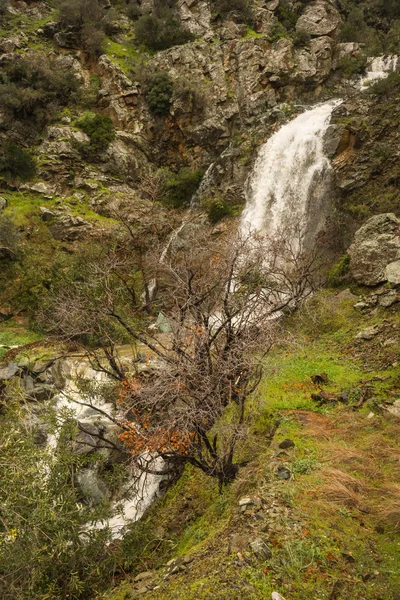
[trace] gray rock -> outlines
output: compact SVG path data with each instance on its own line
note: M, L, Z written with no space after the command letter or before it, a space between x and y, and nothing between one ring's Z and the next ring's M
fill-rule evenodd
M366 309L370 308L370 306L368 303L361 301L354 305L354 307L355 309L361 311L365 310Z
M387 408L388 412L389 412L397 417L400 417L400 400L396 400L393 404L393 405Z
M33 378L29 375L26 375L23 380L24 390L26 395L28 396L32 396L34 392L35 387Z
M4 197L0 197L0 211L4 210L7 206L7 201Z
M400 260L397 260L393 262L388 264L385 270L385 276L388 282L392 284L393 285L400 285Z
M253 499L250 497L244 497L239 500L239 507L251 505L253 505Z
M397 260L400 256L400 221L393 213L385 213L371 218L356 232L353 242L348 251L350 258L350 270L353 277L360 283L369 286L374 286L387 280L388 275L396 279L398 276L398 269ZM395 261L395 264L389 270L389 274L385 273L387 266Z
M80 36L78 32L74 31L64 32L62 31L54 34L53 40L56 45L62 48L75 49L79 49L81 42Z
M137 582L148 581L154 578L154 573L150 571L146 571L139 574L134 578L134 582Z
M250 542L250 546L254 554L260 559L269 559L273 556L271 551L265 542L260 538L257 538Z
M40 207L40 209L41 217L44 222L48 222L53 220L55 217L56 216L54 212L45 207Z
M0 381L5 381L10 379L13 377L18 373L19 369L18 365L15 363L11 362L6 366L0 369Z
M38 385L35 385L33 391L29 395L29 399L34 400L41 402L47 401L54 397L56 390L52 385L48 384L42 384Z
M277 592L273 592L271 596L271 600L285 600L285 599L282 595Z
M279 448L284 449L292 448L295 447L295 443L291 440L292 439L286 438L279 444Z
M356 335L355 339L362 340L371 340L378 334L380 330L378 326L376 325L367 328L363 330Z
M59 390L65 389L66 381L66 371L67 369L64 361L60 360L56 360L51 367L51 371L52 377L55 387Z
M291 472L288 467L287 467L284 465L279 465L277 469L276 474L277 478L281 480L289 480L291 477Z
M85 431L80 430L78 434L75 438L73 442L73 447L75 452L82 455L91 453L95 451L97 446L99 442L99 435L104 429L100 426L95 425L88 423L81 423Z
M380 306L384 308L388 308L394 304L399 301L399 296L396 290L390 290L390 291L386 293L379 296L378 302Z
M323 36L332 34L336 31L341 21L340 13L326 0L318 0L307 5L303 13L299 18L296 24L296 31L304 31L313 36Z

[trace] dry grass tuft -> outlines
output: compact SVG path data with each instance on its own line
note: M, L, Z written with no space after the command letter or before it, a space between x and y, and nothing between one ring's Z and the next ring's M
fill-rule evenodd
M386 494L385 498L382 502L383 506L379 512L379 516L382 521L388 524L393 525L396 529L400 531L400 484L392 484L382 489L382 494Z
M366 489L364 482L338 469L331 468L326 470L324 474L327 481L325 485L321 487L320 491L321 495L329 501L344 505L345 507L354 508L359 507L363 500L363 494Z
M364 451L353 447L345 446L340 446L336 444L331 444L328 448L329 453L326 460L332 463L337 467L346 467L352 470L360 471L369 478L374 478L379 477L381 472L371 457Z

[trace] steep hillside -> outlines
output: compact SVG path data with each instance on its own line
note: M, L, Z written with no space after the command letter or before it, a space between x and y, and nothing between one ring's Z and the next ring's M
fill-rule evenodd
M400 318L400 10L398 0L0 0L0 587L3 600L251 599L294 600L399 600L399 544ZM258 224L240 219L244 206L258 201Z

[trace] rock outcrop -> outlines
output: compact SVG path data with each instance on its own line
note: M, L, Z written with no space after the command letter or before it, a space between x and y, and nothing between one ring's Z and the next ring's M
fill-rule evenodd
M313 36L320 36L331 35L336 32L341 21L340 13L335 9L331 2L324 0L318 0L307 5L303 13L299 18L296 24L296 31L303 31Z
M352 276L361 284L369 286L374 286L387 281L397 285L400 281L400 221L392 212L371 217L356 233L353 242L348 251L350 258L350 268Z

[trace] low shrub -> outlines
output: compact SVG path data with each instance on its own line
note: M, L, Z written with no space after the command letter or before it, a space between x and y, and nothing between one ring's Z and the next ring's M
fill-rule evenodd
M299 30L294 33L293 38L293 42L296 47L300 47L305 46L310 42L311 38L310 34L307 31L303 30Z
M292 3L287 0L280 0L279 5L277 8L275 13L279 21L283 26L286 30L290 31L294 30L296 23L298 19L298 15L297 11L292 8Z
M345 254L332 266L328 273L327 280L329 285L333 287L340 285L345 277L349 272L350 264L350 256L347 254Z
M340 62L338 70L345 77L349 79L354 76L363 74L366 70L367 64L367 59L365 55L359 55L355 57L343 57Z
M90 137L90 146L82 145L81 149L84 153L92 155L98 154L106 150L110 144L115 138L115 130L111 119L107 116L88 112L84 114L81 118L77 120L76 125L85 133Z
M128 4L126 10L127 17L134 21L138 20L142 15L142 11L140 6L137 1L138 0L131 0Z
M369 86L368 90L367 90L369 94L381 97L387 97L400 89L400 73L392 72L385 78L377 81Z
M18 121L22 121L30 127L39 130L50 121L61 107L71 104L78 99L78 93L81 85L71 70L60 67L56 60L51 59L44 55L39 55L24 57L15 54L11 59L3 63L0 75L0 103L7 112L9 117Z
M273 43L283 38L289 38L289 35L287 30L281 23L277 22L272 27L268 36L268 40L272 43Z
M202 91L200 85L202 84L195 85L191 82L185 79L178 79L174 85L174 92L176 96L192 114L201 114L204 112L206 101L205 95Z
M188 206L192 197L196 191L203 175L203 170L191 170L190 168L184 167L179 170L177 174L167 170L164 171L165 181L165 197L164 195L163 203L170 208L179 209Z
M252 12L249 0L214 0L212 3L212 9L218 14L223 17L225 17L230 14L234 13L237 20L246 22L250 21L252 16Z
M169 112L174 86L172 79L167 72L158 72L151 77L145 86L145 98L151 112L157 115L164 115Z
M346 42L355 42L364 44L367 55L375 55L383 52L383 45L382 40L377 30L369 25L366 20L363 7L356 6L350 11L346 20L341 30L341 41Z
M223 197L214 197L206 202L207 212L209 220L211 223L215 224L224 218L228 216L232 216L234 214L234 210L233 206L226 201Z
M105 38L105 31L108 21L108 14L100 5L97 0L60 0L59 5L59 21L62 29L71 29L76 30L80 38L80 43L82 48L89 56L94 58L101 54Z
M151 15L147 14L140 17L135 24L135 35L137 44L145 46L151 50L158 51L167 49L173 46L184 44L194 39L193 34L188 30L182 27L180 22L176 19L172 10L168 8L166 8Z
M0 158L0 171L6 178L24 181L31 179L35 174L35 164L29 152L17 145L10 143L2 147Z

